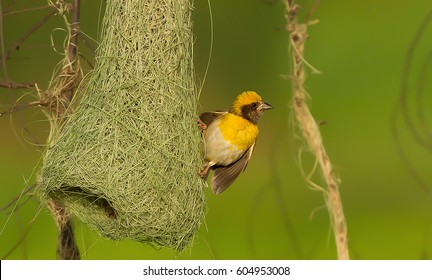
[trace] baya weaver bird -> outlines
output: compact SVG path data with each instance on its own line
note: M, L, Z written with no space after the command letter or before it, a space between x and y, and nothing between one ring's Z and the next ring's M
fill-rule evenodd
M211 188L214 194L219 194L226 190L235 180L241 172L245 170L252 154L259 131L257 124L259 120L265 111L273 108L272 106L264 102L260 96L254 91L246 91L237 96L229 110L220 110L202 113L199 117L198 125L202 130L205 147L205 163L198 175L206 179L210 170L215 170L211 180Z

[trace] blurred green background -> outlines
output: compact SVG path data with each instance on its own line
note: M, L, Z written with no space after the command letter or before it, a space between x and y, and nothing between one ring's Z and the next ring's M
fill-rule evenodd
M429 135L428 150L417 143L402 119L398 102L402 80L407 80L407 111L413 119L413 126L419 129L418 106L424 109L426 126L432 131L432 105L430 76L432 72L427 66L425 96L421 103L416 101L416 90L422 67L432 47L432 22L425 31L412 56L410 72L403 71L408 48L424 19L432 9L430 0L410 2L399 0L351 0L347 1L327 0L320 3L310 18L321 21L308 29L310 37L306 44L305 58L323 74L309 74L306 83L312 112L317 120L326 122L321 127L325 146L341 180L341 194L348 226L350 252L353 259L432 259L432 161ZM288 48L288 34L285 30L284 4L282 0L212 0L211 4L214 28L213 52L209 70L202 91L199 112L229 107L234 97L243 90L255 90L276 109L267 112L260 122L260 135L249 167L228 191L217 197L206 189L207 211L205 220L190 249L179 254L169 249L156 249L136 242L106 240L76 220L75 227L76 237L83 259L335 259L336 255L331 226L322 193L309 189L302 175L301 168L307 173L313 168L313 161L295 129L290 102L291 86L288 77L291 63ZM0 206L4 206L24 188L34 182L42 151L35 143L44 144L50 126L39 109L28 109L0 119ZM15 259L55 259L57 235L55 224L47 210L40 207L36 198L32 198L10 216L10 209L0 212L0 258ZM6 63L9 79L19 82L37 81L41 89L46 88L53 68L62 57L49 47L51 35L59 48L65 33L51 30L63 26L62 18L57 17L50 20L16 51ZM195 65L198 83L203 80L210 47L210 22L209 7L206 0L195 0L194 18L195 48ZM6 50L50 10L43 9L4 15L3 20L4 43ZM81 28L90 36L96 39L101 8L99 1L82 0ZM5 111L21 97L20 103L35 99L30 90L20 92L0 88L0 111ZM46 5L46 1L19 1L1 0L3 10L7 12ZM411 165L406 165L398 150L391 124L394 112L398 112L395 124L401 145ZM304 17L316 1L299 1L302 7L300 18ZM413 168L426 186L427 192L410 172ZM323 185L319 174L313 177L316 183ZM297 155L302 148L302 164ZM14 248L17 243L28 230L26 237ZM0 80L6 77L2 68ZM82 51L89 52L83 44Z

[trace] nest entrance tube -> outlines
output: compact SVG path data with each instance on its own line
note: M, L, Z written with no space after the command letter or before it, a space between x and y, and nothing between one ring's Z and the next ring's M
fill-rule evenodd
M201 162L201 138L195 121L198 94L194 87L192 48L193 42L191 16L192 5L190 0L145 1L135 0L108 1L102 27L102 40L97 52L96 66L75 110L45 153L39 183L43 192L43 199L57 201L85 223L107 237L114 239L129 239L173 248L180 250L189 244L198 228L203 216L205 182L197 175Z

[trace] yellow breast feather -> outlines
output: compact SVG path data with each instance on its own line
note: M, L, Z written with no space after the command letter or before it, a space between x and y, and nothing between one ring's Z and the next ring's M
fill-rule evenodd
M257 126L249 121L239 116L229 113L220 120L219 127L221 131L223 138L231 143L241 150L246 150L254 144L256 140L259 130Z

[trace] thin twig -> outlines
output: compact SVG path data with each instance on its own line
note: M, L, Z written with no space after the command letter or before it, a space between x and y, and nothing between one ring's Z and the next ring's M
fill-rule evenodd
M46 106L46 104L44 101L38 100L36 101L35 101L23 104L17 104L15 105L10 109L8 111L0 112L0 117L11 114L26 108L37 106Z
M287 28L290 33L291 42L292 64L293 103L295 116L304 138L317 159L324 178L327 185L325 192L328 210L329 210L336 242L338 259L349 259L347 228L344 215L342 201L339 192L339 180L333 171L333 167L323 144L318 125L311 113L306 102L306 92L304 88L305 75L304 70L304 60L303 56L304 44L307 38L307 24L298 23L297 18L298 7L293 0L287 0L286 5L287 17L288 23Z
M12 199L9 203L4 206L0 208L0 212L2 212L9 208L10 207L14 205L14 203L20 199L23 195L28 193L30 191L36 187L36 184L32 184L21 192L20 195L19 195ZM16 209L12 210L15 211L15 210Z
M10 89L20 89L31 88L35 87L35 82L26 83L22 83L7 81L0 81L0 87L2 87Z
M3 11L1 1L0 2L0 39L1 57L1 62L3 71L7 82L9 82L9 79L6 64L6 59L4 42L3 23Z
M80 18L80 0L74 0L71 8L72 10L72 18L70 38L68 49L68 57L70 61L70 62L74 62L76 58L78 40L78 36L80 27L79 16Z
M49 5L47 5L43 6L30 8L27 8L19 10L12 11L8 12L6 12L2 15L7 16L15 14L27 12L39 10L46 9L50 7Z
M15 244L1 257L2 260L7 259L18 247L24 241L27 236L27 235L31 229L32 226L34 222L33 220L27 227Z
M10 47L6 54L6 58L9 58L12 52L19 49L23 42L26 40L44 24L52 17L58 12L55 8L38 22L29 30L17 41ZM2 58L4 59L4 55Z

